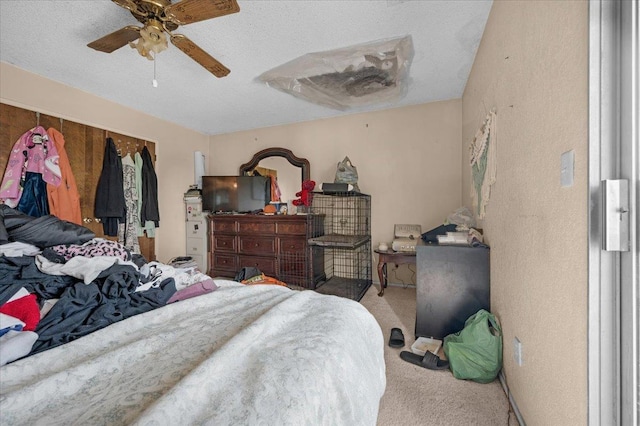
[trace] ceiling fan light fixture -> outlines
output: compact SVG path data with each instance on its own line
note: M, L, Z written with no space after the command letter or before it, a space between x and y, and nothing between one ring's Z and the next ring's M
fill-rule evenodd
M157 54L168 48L168 40L160 24L153 21L149 21L144 28L140 29L140 38L134 42L129 42L129 45L137 50L140 55L145 57L150 60L155 59L153 54Z
M184 35L172 33L180 26L236 13L240 11L237 0L181 0L174 3L170 0L112 0L116 5L128 10L143 27L129 25L91 42L87 46L98 51L110 53L128 44L132 48L136 49L139 54L150 60L154 60L156 55L168 48L168 39L176 47L218 78L228 75L230 70Z

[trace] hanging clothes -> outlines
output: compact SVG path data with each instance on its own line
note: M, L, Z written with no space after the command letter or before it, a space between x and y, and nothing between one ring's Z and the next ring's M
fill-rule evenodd
M136 170L134 161L128 152L122 159L123 181L123 189L125 201L125 208L126 210L125 221L119 225L118 238L119 243L124 246L133 253L140 254L140 248L138 238L138 229L137 200L138 196L136 188Z
M270 177L271 189L271 201L274 202L281 202L281 191L279 187L278 181L276 176L271 175Z
M151 238L155 238L155 225L153 221L148 221L144 223L140 221L141 216L143 196L142 183L142 178L143 160L140 153L136 152L134 157L135 167L135 171L137 199L137 217L139 221L139 225L137 229L138 237L144 237L146 232L147 237Z
M146 225L146 221L152 221L155 228L159 227L159 209L158 202L157 179L150 153L147 147L145 146L142 151L141 157L143 161L142 174L142 194L141 223Z
M110 137L106 139L102 170L99 179L96 190L95 205L94 213L96 218L101 219L103 226L103 231L106 236L118 236L118 224L125 221L125 200L124 196L122 164L113 140Z
M22 135L14 145L11 152L0 188L0 198L8 207L20 209L19 205L24 192L28 176L29 180L28 189L29 193L23 201L21 208L25 209L40 216L48 214L48 204L45 183L58 187L61 182L61 174L59 164L59 156L55 144L51 142L45 129L41 126L37 126ZM43 204L47 205L45 209Z
M50 213L61 219L80 225L82 225L81 211L79 194L75 178L73 174L65 146L65 140L63 134L54 128L49 128L47 131L48 136L55 146L59 156L59 164L61 175L61 183L57 186L51 184L47 184L47 192L49 208Z
M49 215L49 209L47 197L47 184L43 179L41 173L26 172L23 185L23 191L17 206L16 209L32 217L40 217Z

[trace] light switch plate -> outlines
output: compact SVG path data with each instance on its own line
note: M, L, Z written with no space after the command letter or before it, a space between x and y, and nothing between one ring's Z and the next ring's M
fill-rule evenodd
M561 155L561 187L568 187L573 186L574 178L574 150L569 151L565 152Z

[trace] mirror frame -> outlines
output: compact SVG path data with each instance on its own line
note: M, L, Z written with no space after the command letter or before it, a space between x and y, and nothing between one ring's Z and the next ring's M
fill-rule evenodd
M254 169L262 159L270 157L283 157L292 165L301 168L302 181L310 180L310 164L307 159L298 157L293 154L292 151L284 148L275 147L273 148L267 148L257 152L249 162L241 165L239 169L239 173L242 177L245 173Z

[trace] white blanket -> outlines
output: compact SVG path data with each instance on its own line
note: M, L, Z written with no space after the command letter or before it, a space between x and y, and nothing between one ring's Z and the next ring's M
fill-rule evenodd
M138 424L171 425L203 424L220 425L375 425L380 399L386 387L382 331L373 316L359 303L343 298L318 294L312 291L293 291L281 286L263 285L246 286L216 279L217 291L173 304L122 321L72 342L6 365L0 369L0 418L3 425Z

